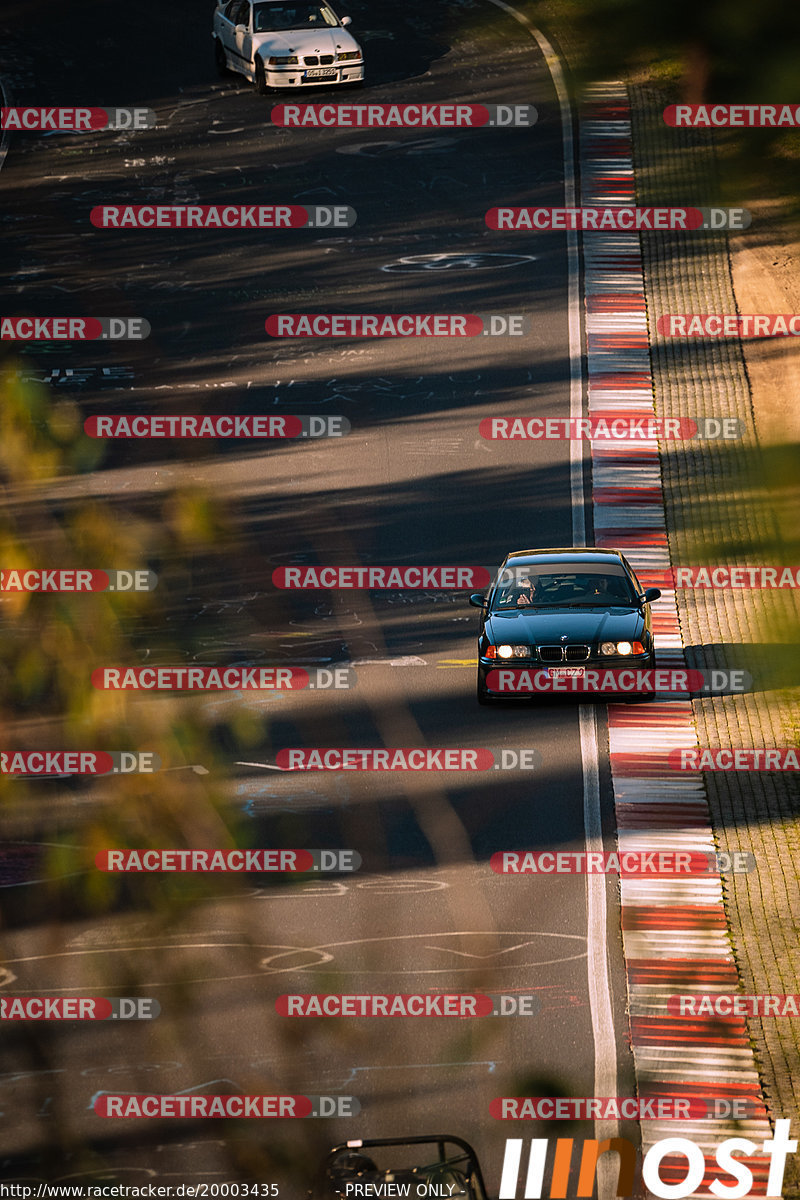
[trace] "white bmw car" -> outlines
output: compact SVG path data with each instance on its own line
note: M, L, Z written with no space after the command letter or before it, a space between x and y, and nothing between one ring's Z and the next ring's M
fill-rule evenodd
M346 27L352 20L348 17L339 18L327 3L307 0L218 0L212 23L216 62L219 71L234 70L251 80L259 93L266 94L272 89L361 83L364 77L363 51Z

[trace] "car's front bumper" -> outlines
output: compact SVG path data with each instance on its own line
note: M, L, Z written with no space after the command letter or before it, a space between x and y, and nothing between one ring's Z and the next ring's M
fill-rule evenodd
M355 62L324 68L309 68L302 66L276 68L267 66L265 70L266 80L269 87L277 89L321 87L362 82L364 78L364 62ZM324 76L308 76L309 70L324 70L329 73Z
M489 659L481 656L478 661L479 684L488 696L512 700L552 696L574 696L583 700L631 698L652 692L653 688L648 685L647 673L654 671L654 657L650 654L625 657L611 656L586 660L579 663L548 664L519 658L505 659ZM550 667L559 670L584 670L584 676L549 676ZM617 689L609 687L608 671L619 672ZM514 678L508 675L497 677L499 672L522 673Z

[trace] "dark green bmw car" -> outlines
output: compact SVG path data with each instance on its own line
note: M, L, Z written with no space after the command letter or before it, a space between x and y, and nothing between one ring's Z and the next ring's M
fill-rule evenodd
M631 671L645 672L637 677L644 685L636 691L636 699L653 699L646 674L656 668L650 604L662 595L657 588L643 589L630 565L620 551L593 547L513 551L503 561L488 597L478 592L470 596L470 603L481 610L478 656L477 695L479 703L531 695L531 691L500 685L513 674L502 668L523 669L516 678L539 681L534 691L565 690L560 680L577 682L570 684L574 691L602 676L606 684L604 695L608 694L609 669L627 680Z

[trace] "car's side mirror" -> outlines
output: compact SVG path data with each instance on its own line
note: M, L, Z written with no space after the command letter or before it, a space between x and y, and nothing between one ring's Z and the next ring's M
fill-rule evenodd
M243 34L247 34L248 30L246 25L240 23L235 26L235 33L245 35Z
M651 603L659 599L662 593L659 588L649 588L641 595L640 599L642 603Z
M477 592L470 595L469 600L470 605L478 608L485 609L488 607L488 599L481 593Z
M344 28L348 26L352 23L352 18L349 16L345 16L341 18L341 24Z

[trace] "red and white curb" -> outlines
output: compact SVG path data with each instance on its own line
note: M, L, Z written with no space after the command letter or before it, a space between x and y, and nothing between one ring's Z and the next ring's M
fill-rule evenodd
M685 878L638 878L621 880L621 916L629 998L630 1030L638 1089L641 1096L748 1098L754 1115L733 1124L728 1118L643 1124L643 1151L662 1138L680 1135L692 1138L706 1152L707 1174L697 1195L706 1197L714 1178L730 1179L715 1166L713 1150L720 1140L735 1135L761 1142L772 1135L745 1022L741 1017L677 1017L667 1014L667 998L675 993L737 991L739 983L726 921L719 875ZM690 700L664 699L648 704L608 705L609 743L619 849L714 851L714 837L701 773L671 772L666 761L670 749L698 746ZM589 415L655 416L640 234L587 232L583 236ZM639 439L591 442L595 545L622 550L645 586L658 585L670 567L658 443ZM610 83L587 87L580 117L581 205L635 205L636 201L629 102L624 84ZM652 606L658 666L684 667L685 659L674 590L662 590L662 598ZM750 1195L765 1195L769 1160L750 1157L755 1180ZM685 1178L685 1164L672 1173L665 1162L662 1171L665 1184Z

